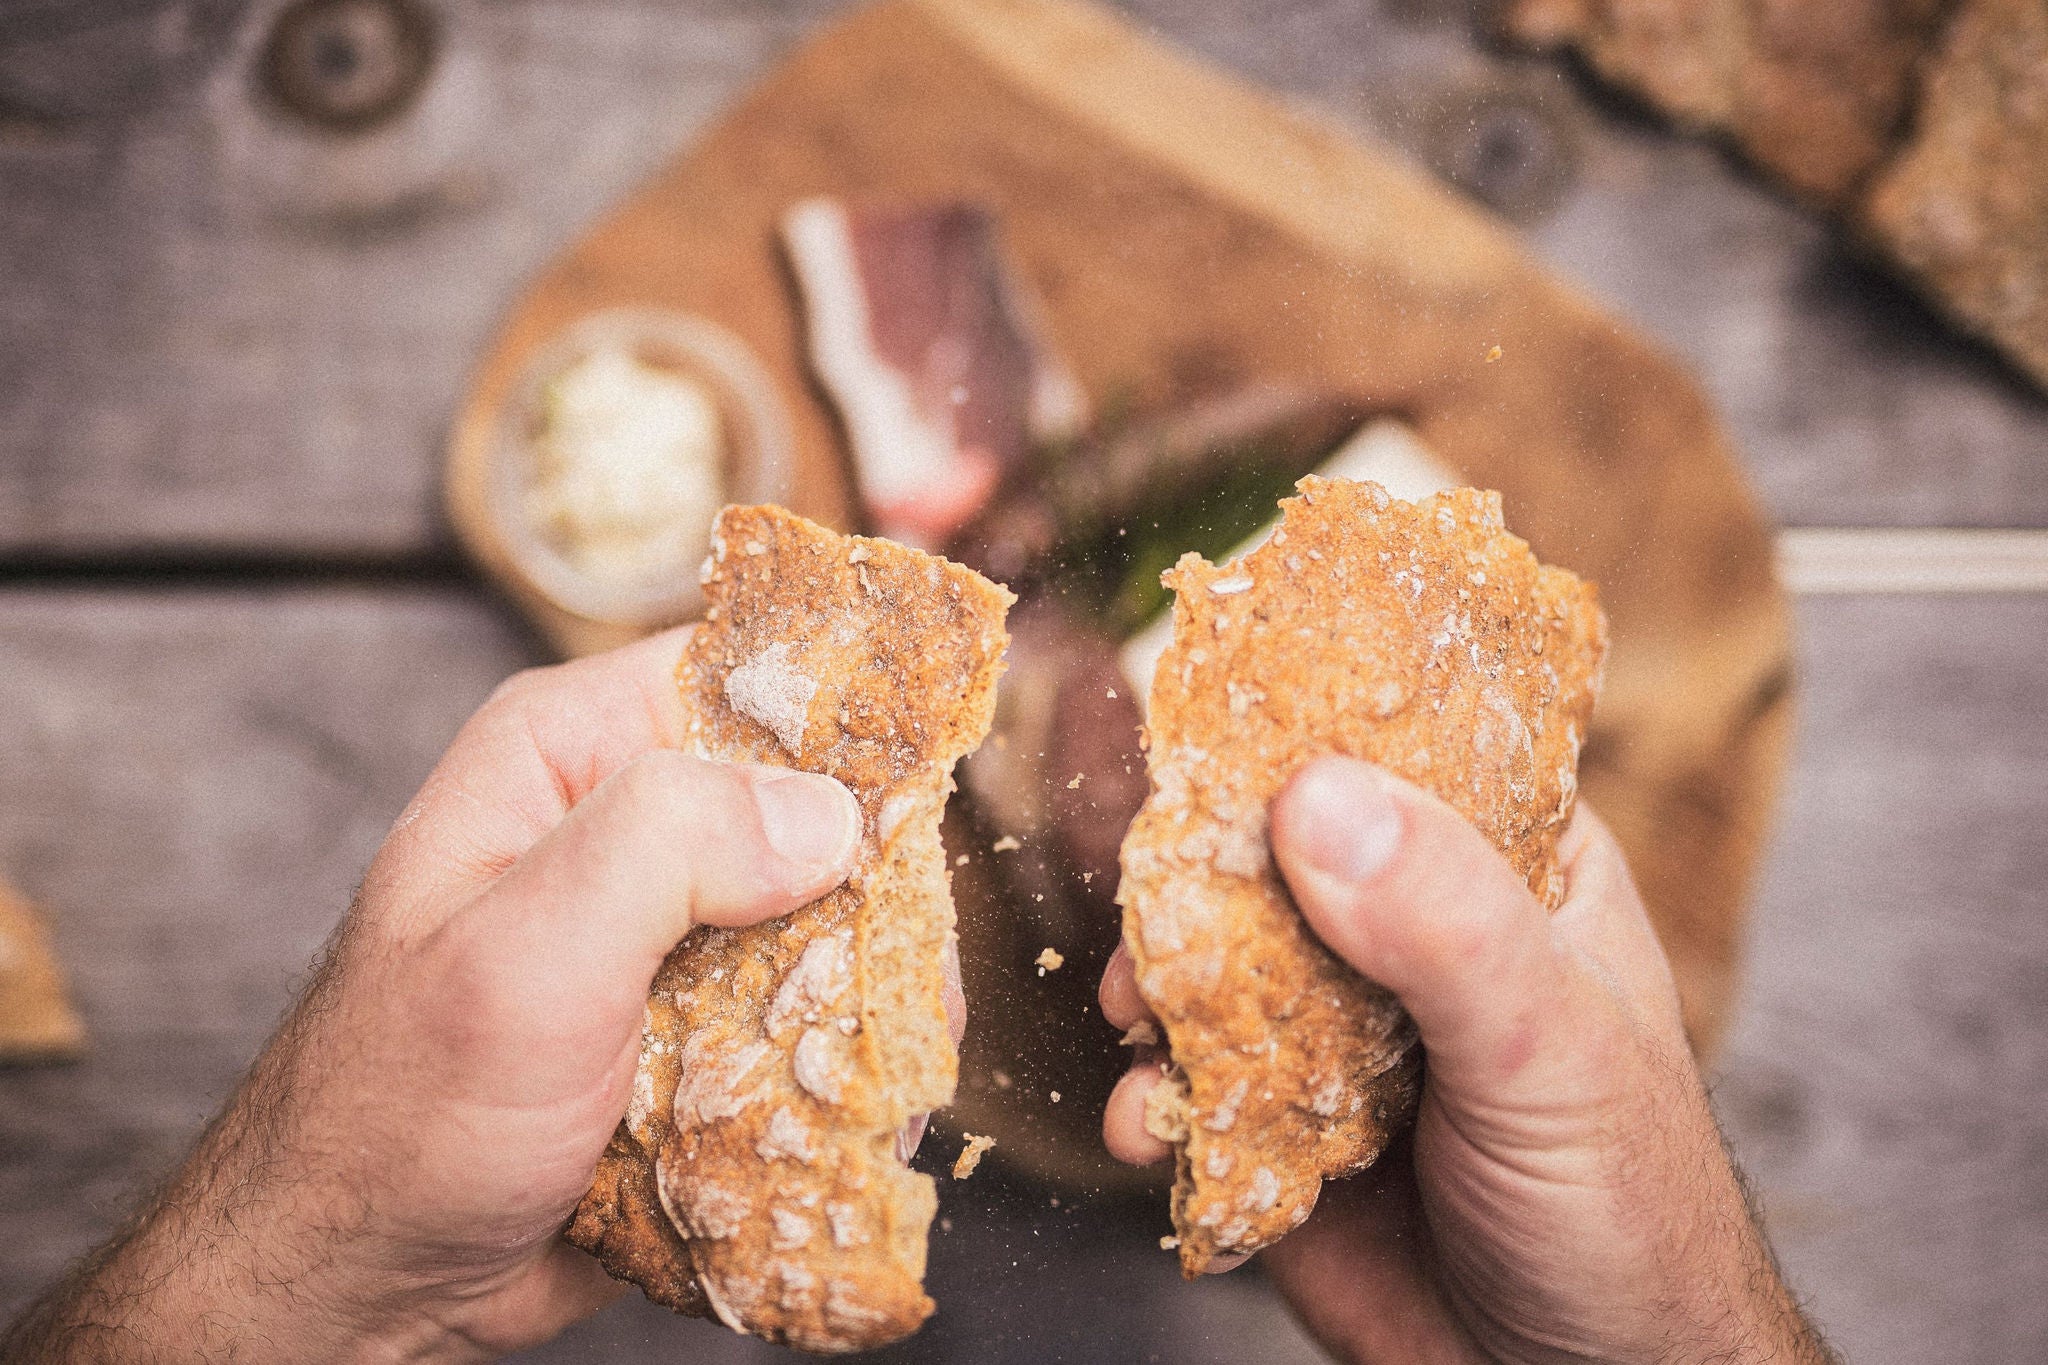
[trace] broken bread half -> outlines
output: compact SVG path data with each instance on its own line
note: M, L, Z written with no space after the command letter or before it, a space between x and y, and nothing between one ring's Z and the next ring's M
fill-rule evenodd
M1154 673L1146 737L1151 793L1122 845L1119 899L1140 992L1162 1023L1172 1062L1146 1103L1146 1127L1177 1150L1172 1209L1183 1272L1194 1277L1219 1256L1252 1252L1279 1239L1312 1211L1324 1179L1366 1168L1413 1113L1422 1070L1415 1029L1396 999L1328 952L1307 928L1271 861L1267 808L1292 773L1317 755L1347 754L1373 762L1435 793L1488 836L1551 909L1563 899L1557 845L1575 803L1577 758L1597 693L1606 629L1594 589L1566 571L1540 565L1525 543L1504 530L1499 495L1465 488L1411 503L1391 498L1377 483L1304 478L1269 541L1220 567L1190 553L1164 576L1176 594L1172 640Z
M698 927L670 954L653 983L630 1106L566 1235L658 1303L815 1353L876 1348L913 1332L934 1309L921 1284L936 1198L932 1178L908 1169L904 1133L953 1097L958 1064L945 1007L945 968L955 924L939 828L955 762L978 744L991 723L1011 594L966 568L886 541L842 536L775 507L727 507L718 517L704 582L709 606L677 670L694 751L709 758L777 764L834 776L852 791L865 819L857 865L845 884L788 917L745 928Z

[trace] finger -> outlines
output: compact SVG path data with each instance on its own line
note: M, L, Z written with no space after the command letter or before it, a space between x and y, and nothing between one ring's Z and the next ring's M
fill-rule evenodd
M1557 1045L1556 1030L1566 1022L1567 980L1545 911L1505 860L1474 827L1434 798L1371 765L1350 758L1325 758L1306 766L1286 787L1271 809L1274 856L1308 922L1324 943L1363 975L1395 992L1414 1018L1429 1056L1433 1082L1476 1097L1511 1101L1531 1084L1527 1072L1540 1053Z
M1148 1131L1145 1125L1145 1104L1147 1096L1164 1075L1163 1067L1149 1057L1136 1062L1118 1081L1105 1107L1103 1127L1104 1144L1114 1158L1131 1165L1144 1166L1164 1161L1172 1155L1171 1146Z
M1420 1205L1411 1164L1403 1150L1395 1150L1362 1174L1326 1185L1314 1211L1301 1227L1262 1253L1267 1270L1311 1334L1338 1359L1432 1363L1482 1360L1441 1294L1429 1230Z
M964 1036L966 1024L966 1004L962 982L957 936L949 936L942 954L942 1000L949 1034L956 1049ZM897 1147L899 1158L907 1164L914 1158L928 1127L929 1113L919 1113L912 1116L898 1135Z
M1560 860L1566 877L1567 899L1551 919L1554 933L1565 946L1580 954L1606 987L1668 1044L1684 1047L1684 1026L1672 968L1628 868L1625 855L1607 826L1587 804L1581 802L1560 846Z
M1155 1020L1155 1016L1139 991L1136 979L1135 963L1126 945L1120 942L1105 967L1099 987L1099 1002L1104 1016L1112 1026L1128 1030L1142 1021Z
M410 881L468 896L496 877L603 781L645 752L684 745L689 715L674 676L691 627L659 633L620 649L550 667L527 670L505 681L463 727L414 800L397 820L379 861L412 862Z
M967 1005L962 978L957 936L949 934L942 957L943 981L943 1002L950 1036L956 1049L964 1037L967 1020Z
M628 1292L629 1286L611 1278L594 1258L561 1240L541 1244L537 1259L524 1276L491 1295L477 1316L488 1328L477 1333L477 1340L493 1357L545 1343L571 1325L595 1314Z
M636 1048L645 994L662 959L695 924L742 925L811 902L845 877L858 847L862 818L849 792L830 778L777 768L715 763L659 750L641 757L609 777L494 885L428 937L421 958L439 978L424 991L448 1017L468 1020L461 1036L476 1038L469 1059L484 1090L501 1095L550 1093L589 1082Z

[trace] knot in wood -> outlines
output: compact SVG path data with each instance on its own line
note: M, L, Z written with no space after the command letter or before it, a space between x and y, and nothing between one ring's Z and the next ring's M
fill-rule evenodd
M417 0L297 0L279 12L262 47L258 76L263 89L284 111L316 127L340 133L361 133L401 115L417 98L433 66L439 34L434 14Z

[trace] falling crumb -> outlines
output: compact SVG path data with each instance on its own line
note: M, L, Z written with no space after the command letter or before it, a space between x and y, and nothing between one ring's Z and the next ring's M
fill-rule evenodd
M1112 686L1106 690L1106 697L1109 699L1116 699L1118 695L1116 691Z
M991 1078L998 1089L1006 1090L1012 1087L1013 1079L1007 1072L1000 1069L996 1069L991 1072Z
M1085 886L1086 885L1092 884L1092 879L1095 874L1093 871L1084 871L1082 875Z
M1047 946L1036 956L1035 962L1039 970L1038 975L1043 976L1049 971L1055 971L1064 965L1064 956L1053 947Z
M1072 790L1079 789L1086 774L1078 773L1066 783L1067 789Z
M1159 1240L1159 1246L1161 1250L1168 1251L1176 1250L1180 1244L1179 1237L1171 1235L1164 1235Z
M1503 352L1502 347L1498 345L1493 345L1487 352L1485 356L1485 362L1490 363L1497 362L1502 358Z
M1014 851L1020 849L1022 845L1021 840L1015 836L1007 835L996 840L991 847L994 852L1001 852Z
M963 1180L971 1176L978 1167L983 1157L996 1144L993 1137L966 1133L964 1147L953 1165L952 1174L955 1179Z
M969 857L967 854L961 854L955 860L955 867L968 865Z
M941 1233L950 1233L952 1230L952 1220L948 1217L942 1217L939 1221L939 1225Z
M1061 1101L1062 1097L1061 1092L1052 1089L1049 1093L1050 1102L1057 1104Z
M1120 1040L1120 1046L1157 1046L1161 1040L1156 1024L1150 1020L1141 1020L1130 1027Z

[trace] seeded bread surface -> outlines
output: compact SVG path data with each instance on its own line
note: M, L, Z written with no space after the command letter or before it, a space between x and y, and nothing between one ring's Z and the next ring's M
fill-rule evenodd
M1372 483L1304 478L1267 543L1220 567L1190 553L1165 578L1176 594L1173 641L1155 672L1146 737L1151 793L1122 846L1119 898L1141 993L1161 1020L1173 1062L1147 1107L1147 1128L1177 1148L1172 1210L1184 1273L1197 1275L1218 1255L1252 1252L1277 1240L1311 1212L1324 1180L1367 1167L1414 1112L1422 1065L1413 1025L1394 998L1329 953L1310 933L1270 860L1266 811L1282 786L1308 759L1337 752L1369 760L1433 792L1483 831L1551 909L1564 895L1556 848L1576 798L1576 762L1597 691L1606 630L1594 589L1564 570L1541 566L1524 542L1504 531L1499 495L1466 488L1407 504Z
M1004 649L1008 592L967 569L886 541L839 535L775 507L728 507L719 517L705 580L708 609L678 669L694 751L716 759L777 764L832 775L853 791L865 823L856 869L842 887L785 918L743 929L698 928L669 956L652 985L633 1100L566 1235L659 1303L777 1342L823 1353L871 1349L912 1333L934 1309L921 1284L936 1196L931 1178L906 1168L898 1136L913 1119L952 1099L958 1058L946 1024L943 964L955 922L939 828L954 764L987 733Z

